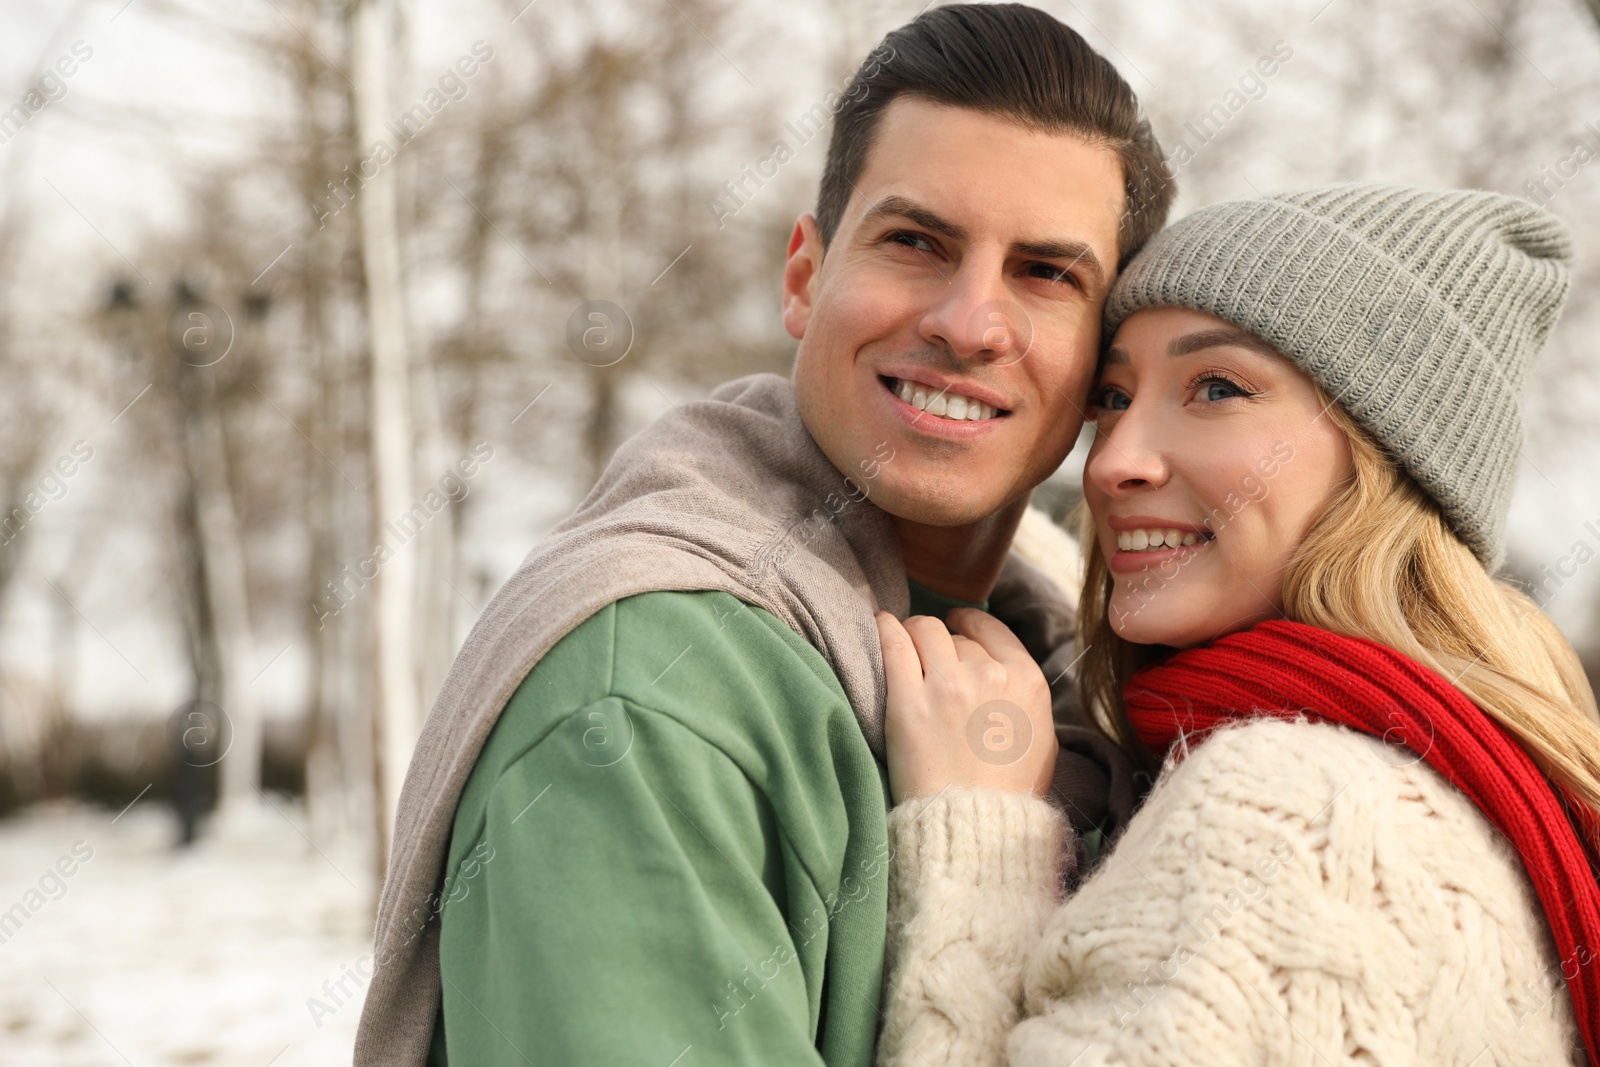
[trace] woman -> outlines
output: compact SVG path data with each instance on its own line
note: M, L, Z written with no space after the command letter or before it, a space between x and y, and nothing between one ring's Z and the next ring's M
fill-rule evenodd
M1107 731L1136 755L1166 763L1144 804L1073 897L1060 902L1070 849L1062 816L1042 798L1053 746L999 759L983 736L1048 721L1044 680L1002 624L975 609L952 612L949 622L879 616L889 685L888 742L892 794L891 961L880 1061L886 1065L1295 1064L1600 1064L1600 892L1593 869L1600 790L1600 719L1573 651L1528 598L1494 579L1521 442L1520 391L1565 298L1570 237L1553 217L1498 194L1353 185L1217 206L1193 214L1154 240L1121 276L1107 306L1109 345L1093 392L1097 434L1086 468L1080 691Z

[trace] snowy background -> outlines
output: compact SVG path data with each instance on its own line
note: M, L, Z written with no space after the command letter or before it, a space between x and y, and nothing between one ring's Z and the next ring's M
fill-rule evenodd
M720 223L715 199L849 73L887 30L918 14L922 0L362 0L5 0L0 28L0 507L27 518L0 537L0 915L20 905L24 919L0 941L0 1064L305 1065L349 1062L395 758L478 611L539 537L577 503L612 449L640 426L739 372L785 369L793 351L776 315L784 238L813 196L827 138L817 136ZM1512 574L1545 587L1549 610L1592 664L1600 665L1600 568L1574 564L1577 545L1600 545L1600 8L1583 0L1068 0L1041 3L1109 56L1139 93L1167 150L1186 145L1176 216L1210 202L1302 185L1365 178L1500 189L1542 203L1571 222L1581 242L1574 295L1528 396L1529 439L1512 521ZM423 103L429 121L346 205L330 189L371 155L360 105L384 119ZM610 367L575 359L566 327L586 300L617 303L633 347ZM340 584L373 548L374 529L429 499L428 521L370 585ZM190 847L177 845L182 760L217 806ZM417 676L386 689L373 651L388 642L407 649ZM1070 500L1082 455L1068 458L1047 499ZM1270 80L1244 80L1261 55L1289 53ZM1202 139L1194 126L1220 102L1229 119ZM390 415L408 449L378 445ZM372 259L372 234L388 232L393 254ZM405 604L405 628L381 604Z
M137 805L122 815L68 803L39 804L12 818L0 835L0 864L7 907L76 847L90 856L25 924L0 949L0 1056L7 1065L286 1065L348 1065L365 980L358 979L371 944L366 895L315 851L292 821L301 817L292 804L277 799L283 818L267 809L258 823L208 835L186 852L173 851L171 814L157 805Z

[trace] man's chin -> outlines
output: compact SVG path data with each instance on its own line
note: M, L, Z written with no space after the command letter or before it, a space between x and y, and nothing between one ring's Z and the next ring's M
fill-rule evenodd
M935 527L958 527L974 525L994 515L1008 506L1010 500L996 496L993 485L965 485L931 481L925 484L907 483L879 486L872 494L872 500L882 510L900 520Z

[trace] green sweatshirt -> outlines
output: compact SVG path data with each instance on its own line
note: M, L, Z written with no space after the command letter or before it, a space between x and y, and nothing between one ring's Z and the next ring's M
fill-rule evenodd
M638 1065L681 1067L746 1064L870 1067L878 1025L887 904L887 775L868 748L845 694L820 653L770 614L720 592L659 592L630 597L602 609L558 643L527 677L508 703L475 766L455 815L441 915L442 1022L435 1028L431 1065ZM951 603L913 585L913 611L940 615Z

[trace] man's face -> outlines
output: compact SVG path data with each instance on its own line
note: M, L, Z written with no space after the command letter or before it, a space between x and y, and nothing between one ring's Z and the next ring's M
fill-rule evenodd
M973 524L1023 496L1058 467L1080 433L1087 389L1095 368L1102 306L1117 263L1117 232L1124 201L1122 170L1114 153L1071 134L1038 132L977 112L900 96L885 110L866 164L825 258L812 216L802 216L791 240L784 299L785 326L800 343L794 375L802 420L830 460L893 516L930 526Z

